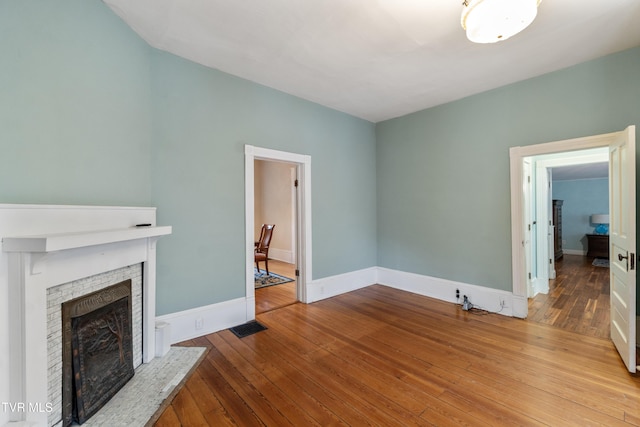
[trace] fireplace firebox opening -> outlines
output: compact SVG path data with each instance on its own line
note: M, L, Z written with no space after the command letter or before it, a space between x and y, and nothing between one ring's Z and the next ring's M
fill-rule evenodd
M68 426L75 422L82 424L94 414L115 395L134 374L133 359L131 278L108 287L62 303L63 358L62 381L62 414L63 426Z

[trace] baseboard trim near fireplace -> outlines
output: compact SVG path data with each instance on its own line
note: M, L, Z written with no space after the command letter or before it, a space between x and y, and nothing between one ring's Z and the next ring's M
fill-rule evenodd
M426 296L448 302L461 304L460 300L456 301L455 296L456 288L463 295L467 295L475 306L507 316L526 317L527 298L514 296L511 292L423 275L379 267L372 267L314 280L306 288L308 304L378 283L382 285ZM157 317L156 321L168 322L171 326L171 344L177 343L212 333L242 324L255 318L255 298L239 298L232 300ZM499 306L504 301L504 307Z
M255 301L248 302L246 298L238 298L232 300L159 316L156 317L156 322L167 322L170 326L170 343L174 344L212 333L244 323L250 320L247 308L250 304L255 304Z

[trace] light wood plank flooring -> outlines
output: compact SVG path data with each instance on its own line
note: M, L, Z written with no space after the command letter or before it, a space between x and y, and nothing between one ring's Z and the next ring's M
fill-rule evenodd
M586 335L605 338L610 338L610 306L609 269L592 265L593 258L575 255L564 255L556 264L556 280L550 280L550 290L548 294L539 294L529 300L529 311L528 320L553 326Z
M368 425L391 426L425 425L514 426L583 426L587 425L618 426L640 425L640 378L628 374L609 340L578 334L550 326L494 314L481 315L463 311L459 306L379 285L375 285L308 305L297 303L256 316L269 329L241 339L225 330L183 343L210 347L209 353L158 420L155 426L287 426Z
M296 286L296 280L283 284L260 288L255 291L256 307L256 314L262 313L292 304L297 301ZM295 279L295 265L276 260L269 260L269 270L276 274ZM261 268L264 268L264 263L261 263Z

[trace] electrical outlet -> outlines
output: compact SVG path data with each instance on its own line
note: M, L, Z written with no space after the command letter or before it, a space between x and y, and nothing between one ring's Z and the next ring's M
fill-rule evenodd
M460 292L459 289L456 289L456 300L459 300L460 296Z
M198 317L195 322L195 329L198 330L202 329L204 324L204 320L202 317Z

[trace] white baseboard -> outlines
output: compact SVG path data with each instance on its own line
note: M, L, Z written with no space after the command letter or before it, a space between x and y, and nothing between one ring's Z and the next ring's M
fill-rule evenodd
M586 254L587 252L583 250L567 249L563 249L563 254L574 255L586 256Z
M307 299L309 303L332 297L377 283L377 266L365 269L315 280L307 287Z
M452 303L462 304L464 295L466 295L474 306L488 311L508 316L513 316L514 310L514 297L511 292L503 291L465 283L453 281L378 267L378 283L383 285ZM460 289L460 299L456 301L456 289ZM500 306L500 301L504 301L504 307Z
M549 280L539 278L535 278L532 283L533 289L533 294L534 296L538 294L538 293L547 294L549 293Z
M318 301L378 283L383 285L452 303L462 303L462 296L466 294L473 306L507 316L526 317L528 308L526 297L516 297L510 292L498 290L470 284L378 267L369 268L315 280L307 286L307 299L309 303ZM232 300L156 317L156 321L170 323L171 337L170 342L173 344L229 328L246 322L255 318L255 300L251 298L240 298ZM461 300L456 300L455 295L456 288L460 290ZM505 305L501 310L500 301L504 301Z
M269 258L272 259L292 264L295 262L294 255L291 250L287 250L270 247L269 252Z
M245 298L238 298L236 299L214 304L156 317L156 322L162 321L170 325L171 336L170 341L173 344L205 335L242 324L255 318L255 315L251 315L248 309L250 305L255 303Z

